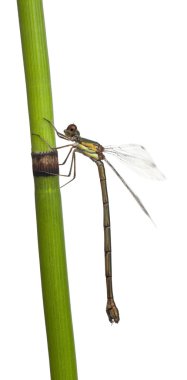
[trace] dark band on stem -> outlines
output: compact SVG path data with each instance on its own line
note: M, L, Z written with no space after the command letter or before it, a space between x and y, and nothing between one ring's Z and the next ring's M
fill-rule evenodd
M48 176L57 175L59 174L58 155L57 151L55 149L54 151L38 153L31 153L32 157L33 171L33 175L38 177L39 176Z

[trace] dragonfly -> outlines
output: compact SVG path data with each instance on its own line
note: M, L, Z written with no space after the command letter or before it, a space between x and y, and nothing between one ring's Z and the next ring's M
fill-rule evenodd
M60 149L65 147L69 147L69 151L64 161L60 165L64 165L72 154L69 173L66 175L60 174L60 175L73 178L60 187L62 187L73 181L76 177L76 153L80 153L92 160L97 165L100 181L102 197L103 209L104 244L105 262L105 271L106 283L107 299L106 312L111 323L118 323L120 319L119 312L114 299L112 277L112 263L111 234L110 215L106 176L104 163L107 163L133 197L145 214L152 220L149 213L138 196L133 191L128 184L106 157L107 154L111 154L119 159L130 168L141 174L148 177L148 178L160 180L164 178L163 175L157 167L152 158L145 148L141 145L133 144L129 144L117 146L108 146L104 147L96 141L81 137L78 129L75 124L70 124L64 131L64 133L59 132L51 121L45 118L44 118L54 129L58 137L69 142L69 144L54 148L47 143L39 134L33 133L45 142L53 149Z

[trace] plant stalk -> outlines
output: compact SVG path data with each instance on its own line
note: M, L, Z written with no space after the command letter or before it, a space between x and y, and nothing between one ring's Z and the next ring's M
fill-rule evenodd
M71 314L66 261L64 238L61 199L58 175L49 175L36 172L34 177L37 227L41 276L44 310L48 345L50 368L52 380L77 380L77 373L74 342ZM53 121L53 113L51 87L49 66L43 9L42 0L17 0L20 27L27 93L31 135L32 152L35 157L40 159L42 151L44 158L47 157L47 165L53 155L49 146L42 141L39 137L31 133L36 133L43 137L53 148L55 144L54 130L43 118ZM55 163L58 169L57 154Z

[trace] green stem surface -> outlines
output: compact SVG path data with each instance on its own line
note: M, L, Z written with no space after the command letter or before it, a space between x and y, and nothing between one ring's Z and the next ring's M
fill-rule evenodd
M40 264L44 307L51 375L51 380L77 380L77 373L74 342L69 295L64 239L61 200L58 176L50 176L46 177L35 177L35 196ZM31 132L32 151L36 153L39 152L46 152L50 150L49 146L43 142L37 137L32 135L32 131L39 134L52 146L55 147L55 141L54 130L50 126L43 118L53 121L53 114L52 99L49 67L43 9L41 0L17 0L22 44L28 103Z

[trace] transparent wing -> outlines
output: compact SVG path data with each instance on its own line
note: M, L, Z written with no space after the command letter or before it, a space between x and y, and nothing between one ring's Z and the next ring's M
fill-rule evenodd
M122 182L134 198L139 205L143 211L150 219L153 223L154 225L154 223L149 213L138 196L137 196L127 183L124 179L117 171L114 167L106 158L106 156L104 159L114 172Z
M108 154L111 154L115 156L122 161L130 168L137 172L138 174L143 175L143 176L148 178L160 180L164 179L164 175L161 172L157 167L149 153L146 150L143 146L134 144L125 144L127 145L115 146L108 146L104 148L104 152Z

